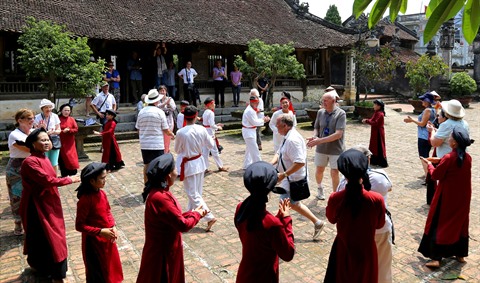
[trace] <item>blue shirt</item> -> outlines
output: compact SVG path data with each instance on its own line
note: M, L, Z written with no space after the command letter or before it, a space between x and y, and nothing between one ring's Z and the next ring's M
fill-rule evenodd
M451 119L447 119L446 121L440 124L438 130L435 135L434 137L443 140L443 143L439 146L437 147L436 151L437 157L442 157L447 154L452 150L449 145L448 140L449 137L453 131L454 128L458 126L458 127L462 127L468 131L469 131L469 127L467 122L463 120L456 121Z
M417 126L418 132L418 138L421 139L428 140L428 138L429 134L427 129L426 126L420 127L422 126ZM426 111L430 111L430 115L429 120L432 124L435 119L435 112L432 106L431 108L426 108L418 117L418 121L421 122L423 118L424 113L426 113Z
M119 76L119 72L117 70L113 70L112 73L111 73L107 71L106 74L106 78L108 79L113 78L117 78ZM119 82L115 81L114 82L110 82L110 87L116 89L120 88Z

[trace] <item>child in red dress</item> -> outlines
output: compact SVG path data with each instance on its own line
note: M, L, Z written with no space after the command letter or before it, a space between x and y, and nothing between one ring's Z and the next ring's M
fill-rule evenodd
M125 166L116 139L114 131L116 127L117 121L115 120L116 114L115 112L110 110L106 110L106 115L107 121L102 132L94 131L94 134L102 136L102 148L103 146L102 162L107 164L107 170L117 170Z
M107 282L114 283L123 281L123 274L122 267L116 243L118 235L115 227L115 223L106 194L103 190L107 174L106 170L107 164L95 162L86 166L81 173L81 184L77 190L77 196L79 200L77 204L76 230L82 233L82 251L86 272L86 282Z

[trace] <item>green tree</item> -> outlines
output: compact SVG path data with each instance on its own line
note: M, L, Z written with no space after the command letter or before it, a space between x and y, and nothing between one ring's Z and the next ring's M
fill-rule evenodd
M392 49L389 45L385 45L372 53L371 48L369 48L364 44L355 49L356 76L359 89L363 87L365 90L365 95L363 101L365 101L369 90L375 86L375 84L382 82L388 82L392 81L396 73L396 69L399 64L398 60L395 59L392 53Z
M330 5L326 13L325 20L326 20L337 25L342 25L342 21L336 5Z
M242 72L244 74L249 77L253 87L262 73L263 74L270 78L270 86L265 103L265 107L271 107L275 83L279 75L280 76L292 77L296 79L306 78L304 67L301 63L299 63L294 53L295 49L293 43L283 44L267 44L257 38L248 42L248 49L245 53L247 60L246 62L242 57L236 54L234 63Z
M84 97L87 93L91 92L94 86L101 81L105 70L105 60L100 60L91 63L90 59L92 52L87 43L87 37L76 37L66 30L65 26L55 24L49 21L37 21L32 17L28 17L23 34L19 37L18 41L21 46L18 57L19 63L29 78L38 77L48 81L48 98L55 101L57 92L57 81L67 82L67 87L66 91L71 93L77 97Z
M417 61L411 61L407 62L406 68L406 72L405 77L409 79L409 85L414 91L416 95L420 94L430 89L430 83L432 78L445 75L449 69L447 65L443 61L441 57L437 56L431 56L431 57L424 53Z
M463 34L468 43L472 43L479 29L480 23L480 0L430 0L426 14L428 21L424 33L424 42L429 42L435 35L442 24L443 23L453 17L464 7L462 26ZM374 27L383 16L387 8L389 8L390 21L394 22L399 12L406 13L408 0L376 0L369 16L369 28ZM357 19L373 0L354 0L353 13Z

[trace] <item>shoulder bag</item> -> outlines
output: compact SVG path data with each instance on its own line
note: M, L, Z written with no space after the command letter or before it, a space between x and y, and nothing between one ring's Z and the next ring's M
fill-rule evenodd
M307 171L308 170L307 165L307 159L305 163L306 169L305 177L303 179L296 181L290 181L289 177L287 177L290 187L290 198L294 201L298 201L309 198L310 197L310 193L308 184ZM284 170L285 173L286 169L282 159L282 154L280 154L279 158L281 163Z

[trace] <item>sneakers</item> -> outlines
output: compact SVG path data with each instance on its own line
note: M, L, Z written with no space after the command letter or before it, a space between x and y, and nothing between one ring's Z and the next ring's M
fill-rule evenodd
M325 225L325 221L321 221L321 224L317 226L316 224L314 227L314 229L313 240L316 241L318 240L323 229Z
M325 200L324 190L322 186L319 186L317 189L317 199L321 200Z

